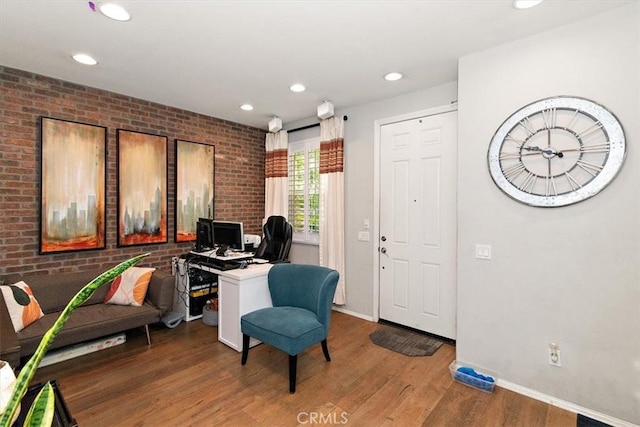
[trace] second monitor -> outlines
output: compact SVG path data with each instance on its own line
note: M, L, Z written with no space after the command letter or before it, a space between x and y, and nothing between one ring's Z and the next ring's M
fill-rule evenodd
M196 233L195 252L204 252L214 250L213 219L199 218L196 225Z
M243 223L241 222L223 221L213 220L213 229L214 243L216 247L225 246L233 250L244 252L244 242Z

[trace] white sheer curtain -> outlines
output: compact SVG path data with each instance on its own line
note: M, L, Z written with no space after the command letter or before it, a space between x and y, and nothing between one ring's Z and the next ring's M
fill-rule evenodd
M320 221L319 254L320 264L339 271L340 277L333 303L340 305L346 305L345 277L344 232L344 159L344 121L342 117L332 117L321 122L320 155Z
M273 215L288 216L288 136L287 131L283 130L276 133L267 133L265 144L266 151L265 164L265 220Z

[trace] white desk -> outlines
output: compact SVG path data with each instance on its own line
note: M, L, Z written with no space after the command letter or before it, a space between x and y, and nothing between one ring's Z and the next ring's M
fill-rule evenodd
M273 264L250 264L247 268L222 271L194 263L189 263L190 268L195 268L217 274L218 278L218 299L219 303L218 332L218 340L239 352L242 352L242 335L240 327L240 319L242 315L258 309L273 306L268 288L267 279L268 272ZM176 293L184 292L189 290L189 280L184 259L177 259L178 267L176 273ZM174 298L174 310L183 313L186 308L187 315L190 310L185 305L185 298ZM250 347L256 346L260 342L251 338ZM200 316L187 316L187 320L192 320Z

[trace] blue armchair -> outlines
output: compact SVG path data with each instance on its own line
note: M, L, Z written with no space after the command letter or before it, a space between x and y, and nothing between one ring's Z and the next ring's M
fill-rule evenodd
M243 336L242 365L247 363L250 336L289 354L289 377L290 393L295 393L296 381L297 355L305 349L316 343L321 342L325 359L330 362L327 341L333 299L339 276L337 271L321 266L298 264L279 264L272 267L268 275L268 284L272 300L273 306L248 313L241 317L241 329Z

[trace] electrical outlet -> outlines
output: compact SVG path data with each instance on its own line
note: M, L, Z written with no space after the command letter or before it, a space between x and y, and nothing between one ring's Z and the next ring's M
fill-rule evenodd
M562 367L561 354L557 344L555 343L550 343L549 348L549 364L552 366L558 367Z

